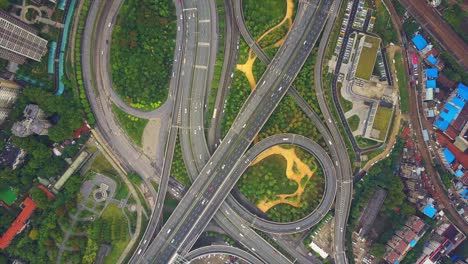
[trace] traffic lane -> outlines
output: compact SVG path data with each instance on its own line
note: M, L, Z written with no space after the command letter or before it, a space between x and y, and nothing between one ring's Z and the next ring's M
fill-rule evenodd
M243 260L253 264L258 264L263 263L259 259L247 252L235 247L230 246L218 245L211 245L196 249L190 252L185 257L186 260L191 261L202 258L203 256L215 254L228 254L232 256L235 256Z
M289 75L286 79L287 82L291 82L291 78L292 79ZM251 142L246 141L242 141L242 144L243 142L245 146L246 145L250 143ZM234 153L237 154L236 152L240 152L239 148L236 149L238 150L234 150ZM228 163L230 167L231 165L231 163L233 162L228 161L227 163ZM301 64L296 63L295 65L297 66ZM223 148L219 148L218 150L221 149ZM256 89L257 91L260 89ZM253 98L255 98L254 96ZM248 107L247 108L248 110ZM244 126L245 128L245 125Z

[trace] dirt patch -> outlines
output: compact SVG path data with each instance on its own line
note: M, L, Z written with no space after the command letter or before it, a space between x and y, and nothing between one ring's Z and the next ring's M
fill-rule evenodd
M159 142L160 134L161 121L158 117L158 119L150 120L149 121L145 128L143 132L142 138L142 142L143 152L149 157L153 157L153 160L157 155L157 151Z
M247 61L243 64L237 64L235 68L243 72L248 80L252 90L254 90L256 86L256 82L255 78L253 74L253 66L257 57L253 52L250 48ZM280 27L287 22L290 30L292 23L292 19L294 8L294 4L293 0L286 0L287 4L285 16L282 21L273 27L268 30L255 41L258 43L265 37L272 32ZM282 39L278 40L273 46L276 47L280 47L286 38L286 34Z
M275 146L270 148L262 153L252 162L251 167L267 157L271 155L280 155L284 157L287 162L286 171L285 173L287 178L294 181L298 184L298 188L294 193L290 194L281 194L277 195L278 199L271 201L265 198L257 204L258 208L264 212L266 212L271 208L279 204L288 204L295 207L299 207L300 205L301 197L308 182L312 177L317 169L317 165L312 169L298 157L296 153L295 148L286 149L279 146ZM304 177L307 177L307 180L302 181Z

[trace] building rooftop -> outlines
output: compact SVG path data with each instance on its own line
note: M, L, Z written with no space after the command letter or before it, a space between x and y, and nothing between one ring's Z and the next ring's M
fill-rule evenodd
M425 48L428 44L427 42L421 34L419 34L414 37L413 37L412 41L416 47L419 51Z
M432 65L436 65L437 64L437 60L432 54L430 55L426 58L428 62L432 64Z
M0 239L0 249L5 249L11 242L14 238L22 229L25 225L27 221L34 211L36 207L36 203L31 199L28 196L22 203L24 207L22 211L14 221L11 225L10 227L3 235Z
M426 88L436 88L436 80L427 80L426 83Z
M426 77L429 78L437 78L438 76L438 69L436 68L428 68L427 70L426 68L425 74L426 72Z
M424 214L429 217L432 218L434 217L437 211L433 206L428 204L428 206L427 204L423 211Z
M399 254L393 250L386 258L387 261L392 264L397 264L399 263L398 260L400 258L400 254Z

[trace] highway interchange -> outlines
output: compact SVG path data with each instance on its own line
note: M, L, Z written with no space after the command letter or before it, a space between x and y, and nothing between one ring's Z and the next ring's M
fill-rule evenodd
M176 258L175 253L185 255L213 216L216 221L234 238L242 243L266 263L284 263L289 262L249 227L277 233L293 233L316 224L331 207L337 187L336 222L340 228L335 229L337 263L347 263L344 251L344 233L351 197L352 175L348 158L344 150L344 144L333 122L326 122L327 129L294 89L288 91L298 103L302 100L302 109L307 109L309 118L313 118L324 136L330 143L329 148L333 161L326 155L324 150L297 135L278 135L261 142L248 151L251 142L285 94L312 49L324 26L326 36L330 35L341 1L301 1L294 25L285 42L260 80L258 86L244 105L229 132L211 157L205 136L204 116L216 50L216 15L214 1L186 1L177 8L178 24L177 41L170 92L171 118L168 125L168 137L165 154L171 160L175 142L175 135L179 132L185 162L190 174L195 180L175 211L152 243L150 241L157 228L163 201L169 181L170 162L165 162L160 169L142 155L133 158L127 153L139 153L121 133L115 133L117 125L107 110L108 100L104 101L92 93L92 87L106 86L102 82L102 71L94 81L90 70L84 71L88 95L94 97L91 103L95 113L104 113L97 118L99 130L111 145L126 166L138 172L146 181L150 179L164 183L157 194L152 190L156 203L149 227L138 248L142 249L134 261L165 263ZM223 203L232 187L254 157L270 146L279 144L283 141L294 144L298 140L300 146L312 152L329 171L327 181L327 192L319 208L306 218L308 222L278 224L262 219L255 218L231 197L227 199L228 203ZM108 37L97 37L94 55L83 54L83 59L88 58L87 65L91 65L90 57L99 58L99 49L108 54ZM106 25L114 21L103 14L98 31L106 32L110 37L111 25L105 30ZM222 72L225 76L223 95L216 105L221 107L229 81L229 72ZM237 29L231 24L232 35L229 39L232 51L237 41ZM176 197L181 195L181 187L174 182L169 190ZM319 58L323 59L324 47L328 39L322 37L319 49ZM319 104L326 120L332 120L326 105ZM236 59L229 59L224 68L233 68ZM83 42L90 44L92 31L88 29L88 42ZM93 20L92 16L86 20L91 27ZM240 5L240 1L233 0L233 6ZM246 28L242 19L242 24L237 21L240 28ZM253 49L260 57L262 51ZM237 57L235 53L227 58ZM210 140L212 145L217 140ZM282 225L284 229L276 229Z

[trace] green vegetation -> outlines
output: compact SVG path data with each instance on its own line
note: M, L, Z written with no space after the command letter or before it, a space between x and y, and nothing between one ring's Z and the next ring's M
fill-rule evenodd
M222 123L222 136L226 135L227 132L231 126L239 111L243 104L250 94L251 90L248 83L247 79L243 73L237 70L236 69L233 79L232 83L231 88L227 97L227 102L225 106L225 112Z
M406 11L405 7L397 0L393 0L391 1L397 13L400 18L403 17Z
M142 146L142 138L143 132L149 120L139 118L126 113L120 109L116 105L112 105L113 112L114 112L117 119L121 126L129 137L139 146Z
M77 28L77 32L75 32L75 49L68 52L71 52L70 56L74 58L74 68L71 64L71 61L69 61L69 56L65 57L67 58L65 65L65 72L66 76L70 79L70 84L73 88L72 91L75 97L80 98L80 101L86 115L87 120L89 124L93 125L95 123L95 119L89 103L83 83L81 57L81 42L82 38L80 37L84 29L86 16L88 12L91 0L84 0L81 12L79 14L79 19Z
M354 138L356 138L356 141L360 148L366 148L377 144L379 143L375 141L370 139L361 137L362 136L358 136Z
M362 79L369 80L371 76L375 63L380 43L380 39L375 37L369 36L365 36L364 46L363 46L361 54L360 54L355 76Z
M44 208L38 208L30 219L30 227L15 237L10 246L5 251L12 257L17 258L32 263L50 263L55 262L58 251L56 244L61 242L63 238L63 232L60 226L67 227L70 221L69 214L76 208L77 196L83 178L77 175L71 177L64 186L64 189L57 195L55 200L48 202ZM78 239L69 245L75 250L66 258L72 263L80 263L83 252L78 251L74 251L85 246L86 240Z
M352 131L353 131L357 130L359 125L360 119L358 115L354 115L350 117L347 120L349 126L351 130Z
M0 9L5 10L7 10L8 9L10 5L10 1L8 0L0 0Z
M418 30L419 30L420 26L412 17L408 17L404 22L402 26L403 26L403 30L405 31L405 34L408 39L411 39Z
M382 2L384 0L376 0L374 4L372 1L373 6L372 7L375 11L374 15L377 19L374 25L374 32L378 34L382 39L384 44L386 45L390 43L398 43L398 36L395 28L391 20L390 15Z
M393 109L385 107L379 106L375 115L375 117L373 125L373 129L379 130L380 132L378 138L378 139L383 140L385 140L390 122L391 122L392 118Z
M318 101L315 89L314 76L314 70L316 59L317 49L314 49L307 59L303 67L294 81L293 84L296 89L299 93L314 111L316 113L320 116L322 116L321 110L320 110Z
M258 139L263 139L269 136L281 133L296 133L312 139L326 148L326 146L321 135L315 126L301 110L290 96L286 95L279 104L258 135Z
M0 200L9 205L14 203L18 196L18 192L16 189L4 186L2 186L2 187L0 190Z
M130 239L128 232L127 221L123 215L121 210L114 204L110 203L102 215L100 219L95 221L92 226L92 228L89 233L88 246L93 243L89 240L94 239L96 244L99 245L106 242L111 244L112 248L110 253L105 259L104 263L116 263L120 255L127 245Z
M407 113L409 109L409 91L410 87L407 87L407 73L405 69L405 62L403 56L400 51L396 51L394 56L395 64L395 69L396 67L398 81L397 81L399 89L400 101L400 108L402 113Z
M441 180L446 190L450 189L452 187L452 183L453 175L450 173L443 171L445 172L440 173Z
M468 79L468 71L464 71L462 67L458 64L453 55L447 52L443 51L442 53L441 51L441 56L444 62L445 62L445 66L442 72L447 78L453 81L458 82L462 82Z
M214 66L214 70L213 79L211 84L210 95L208 102L207 112L205 120L205 127L210 127L211 123L211 117L214 111L214 106L217 94L220 85L220 78L221 78L224 59L225 43L225 37L226 31L225 25L226 21L224 5L224 0L216 0L216 7L218 18L218 28L219 32L218 39L218 50L216 56L216 61Z
M451 27L463 38L465 42L468 41L468 32L466 28L467 23L466 22L468 18L468 12L464 12L462 8L456 3L448 6L448 8L445 8L442 13L444 20L446 20Z
M403 191L404 187L399 177L394 174L399 165L400 156L404 147L405 143L404 139L398 138L394 148L389 157L372 166L363 180L356 184L355 191L350 214L349 227L350 232L355 229L359 219L366 205L377 187L384 188L388 192L383 206L379 213L378 217L381 224L379 225L385 227L378 236L377 240L374 244L380 244L385 245L388 240L393 234L397 230L405 223L407 217L416 213L415 208L406 200L406 196ZM378 248L373 250L378 250Z
M56 142L60 142L65 139L71 138L75 129L81 126L81 116L76 114L79 110L78 104L75 99L67 94L61 97L55 96L47 92L31 87L27 87L19 97L8 121L4 124L4 128L0 132L2 138L9 138L11 135L11 128L14 122L23 119L23 111L26 105L30 103L38 104L48 117L56 113L61 117L56 125L50 128L48 136L32 136L21 138L13 136L11 140L14 145L23 149L28 153L24 164L15 170L8 168L0 168L0 181L7 186L14 186L22 193L30 189L34 180L38 177L45 178L59 176L67 165L64 159L68 156L73 156L87 139L86 135L77 140L77 144L66 147L62 157L54 156L51 150L51 146Z
M94 159L89 169L94 172L99 173L106 175L116 175L117 173L104 155L105 154L98 154Z
M27 104L37 104L44 112L49 117L57 113L59 117L58 123L49 128L48 133L48 138L54 142L59 142L72 137L74 131L82 125L82 118L79 104L76 98L66 94L62 96L56 96L43 90L32 87L26 87L17 100L15 107L11 113L10 120L18 121L23 119L23 111Z
M244 16L247 28L253 37L254 39L258 39L262 34L271 28L279 23L283 18L286 11L286 0L266 1L246 0L242 2L243 6Z
M282 155L274 154L269 156L252 166L250 166L240 179L238 185L239 189L252 203L256 205L265 200L274 201L278 199L278 195L285 194L292 194L296 192L299 186L297 182L292 179L287 178L286 173L287 161ZM325 179L320 166L308 181L304 174L301 181L301 185L306 181L305 189L303 193L298 207L282 203L274 206L267 211L269 218L278 222L287 222L297 220L304 217L315 209L321 200L324 190L324 185ZM298 157L313 170L318 164L313 156L299 148L287 145L283 148L294 148ZM295 195L285 199L294 203L298 201L298 197ZM297 165L294 161L293 167L293 171L298 174Z
M191 186L191 180L188 174L183 158L181 146L180 142L179 137L177 137L174 154L171 167L171 176L175 178L178 181L187 187Z
M111 69L114 86L116 90L127 103L134 107L147 110L159 107L167 98L169 82L171 74L171 68L174 51L176 30L175 8L171 0L145 0L141 1L129 0L121 7L118 19L113 31L111 47Z

